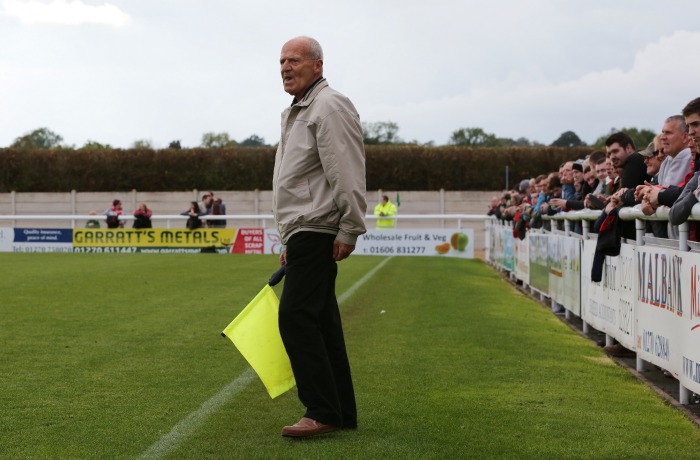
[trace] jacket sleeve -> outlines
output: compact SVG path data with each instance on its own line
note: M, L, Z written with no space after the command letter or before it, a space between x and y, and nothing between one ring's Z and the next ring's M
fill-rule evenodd
M631 187L633 188L628 188L622 195L622 200L621 200L624 206L633 206L639 203L635 201L634 197L635 187Z
M571 200L567 200L566 205L566 209L569 210L580 210L584 209L584 201L569 199Z
M693 206L698 202L694 192L698 186L698 173L695 173L694 175L686 185L677 200L673 204L669 212L669 222L673 225L679 225L686 221L691 214Z
M643 157L637 153L635 153L629 156L622 175L620 185L621 188L635 189L637 185L642 185L644 182L649 180L649 176L646 173L646 166L643 161Z
M347 110L336 110L325 118L318 128L317 139L317 145L320 159L332 192L334 201L340 213L339 230L336 239L344 244L355 245L358 236L366 232L364 217L367 206L365 197L366 191L365 154L361 127L359 116Z
M674 185L672 185L658 192L658 201L660 205L671 207L680 196L684 188Z

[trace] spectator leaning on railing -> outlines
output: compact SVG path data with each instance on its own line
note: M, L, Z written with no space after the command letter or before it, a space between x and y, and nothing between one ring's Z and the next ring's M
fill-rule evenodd
M669 222L674 225L679 225L686 221L692 212L692 208L700 199L700 190L698 187L698 179L700 172L695 172L691 179L686 184L677 200L674 202L669 212ZM685 107L682 112L687 127L690 140L693 143L696 157L700 146L700 98L696 98L688 103ZM690 239L698 241L699 237L698 233L692 225ZM662 201L662 193L659 193L659 200ZM695 161L696 168L697 170L699 161ZM668 191L663 193L664 196Z
M623 132L617 132L608 137L605 142L608 155L612 162L613 167L617 168L622 171L620 175L620 190L625 189L626 193L618 195L622 206L632 206L635 204L634 193L638 185L643 185L649 178L646 173L646 167L642 156L635 151L634 143L630 136ZM622 223L622 236L627 239L631 240L636 238L635 223L633 219Z

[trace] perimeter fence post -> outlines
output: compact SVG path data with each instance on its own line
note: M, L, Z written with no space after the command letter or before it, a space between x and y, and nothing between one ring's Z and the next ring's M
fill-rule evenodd
M646 221L639 219L635 219L636 239L636 246L639 247L644 245L644 236L646 228ZM645 369L645 361L641 358L639 353L636 353L636 372L643 372Z
M583 220L582 221L582 231L583 239L585 240L589 239L590 231L590 221L585 219ZM589 324L584 320L582 320L582 331L585 335L589 333ZM580 316L583 317L583 315Z
M679 251L686 252L690 250L688 243L689 231L689 225L687 221L679 225ZM679 380L679 403L683 405L689 404L690 397L690 393L689 389L683 386Z

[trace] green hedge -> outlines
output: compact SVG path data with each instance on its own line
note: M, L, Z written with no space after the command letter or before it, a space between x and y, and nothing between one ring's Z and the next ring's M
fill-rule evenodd
M170 191L200 189L227 190L270 190L271 186L275 148L230 148L222 149L151 150L147 149L115 150L78 150L66 149L23 151L0 148L0 192L43 192L135 190L144 191ZM521 179L556 170L562 162L584 157L591 152L591 148L491 148L433 147L380 145L367 147L367 190L491 190L504 188L505 167L508 166L511 187Z

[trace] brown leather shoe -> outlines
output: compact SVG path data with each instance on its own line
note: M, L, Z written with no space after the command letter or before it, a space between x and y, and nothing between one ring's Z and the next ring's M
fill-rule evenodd
M307 437L326 433L339 430L339 427L318 422L307 417L303 417L299 422L291 426L285 426L282 430L282 436L291 437Z

